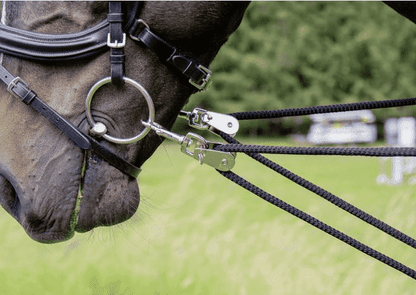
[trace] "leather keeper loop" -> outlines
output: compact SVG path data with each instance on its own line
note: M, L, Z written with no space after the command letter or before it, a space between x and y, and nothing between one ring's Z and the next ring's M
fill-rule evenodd
M192 74L192 71L195 67L192 67L193 64L192 61L191 61L184 57L180 55L175 55L177 56L173 56L171 60L172 60L173 65L180 70L183 74L189 78ZM192 70L191 71L188 72L188 70Z
M108 14L107 15L107 21L111 23L119 23L123 22L124 18L124 14L122 13L110 13Z
M111 54L110 56L110 60L111 64L123 64L125 61L125 55L115 55Z
M23 102L28 105L30 105L33 100L37 95L34 91L29 90L28 92L23 99Z

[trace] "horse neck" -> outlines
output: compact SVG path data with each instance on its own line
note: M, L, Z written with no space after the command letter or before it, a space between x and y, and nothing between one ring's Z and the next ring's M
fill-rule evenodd
M11 1L13 2L4 1L6 12L6 24L13 27L25 30L43 33L61 34L78 32L86 29L100 22L105 18L107 11L107 2L83 1L62 1L55 2L45 1Z

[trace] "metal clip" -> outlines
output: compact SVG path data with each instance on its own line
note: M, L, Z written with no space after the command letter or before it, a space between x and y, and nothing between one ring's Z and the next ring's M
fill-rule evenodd
M157 123L151 122L151 123L142 121L143 125L152 129L160 136L176 141L181 147L181 151L185 154L197 160L201 165L206 164L221 171L230 171L234 166L236 153L217 151L213 149L221 143L209 142L199 135L194 133L189 133L185 136L172 132Z
M142 121L142 123L145 127L149 127L158 135L168 139L173 140L180 144L181 145L185 142L186 138L185 136L172 132L168 130L162 126L154 122L148 122Z
M229 115L208 111L199 108L195 108L192 112L180 111L179 117L183 118L188 120L190 126L201 130L208 130L216 134L221 131L233 137L237 134L239 128L239 124L238 120L234 117Z
M198 160L201 165L204 164L208 165L220 171L228 171L232 169L235 165L235 161L236 153L218 151L214 150L215 146L222 144L215 142L207 142L206 148L200 147L195 148L193 157Z

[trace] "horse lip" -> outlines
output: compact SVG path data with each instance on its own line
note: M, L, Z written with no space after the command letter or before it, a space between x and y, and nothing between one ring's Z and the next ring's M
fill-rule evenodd
M117 224L123 222L133 216L136 211L140 201L140 194L137 180L128 176L104 162L96 162L88 165L82 183L82 195L79 196L74 212L78 218L74 231L81 233L86 232L98 226L107 226ZM96 182L99 178L99 183Z

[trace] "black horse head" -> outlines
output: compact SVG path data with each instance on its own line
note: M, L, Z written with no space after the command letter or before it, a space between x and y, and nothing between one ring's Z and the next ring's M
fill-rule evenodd
M0 87L0 203L23 227L33 239L43 242L61 241L70 238L75 231L84 232L98 226L115 224L127 220L136 212L140 199L138 181L115 168L90 151L85 152L77 147L58 129L32 109L8 93L5 86ZM207 67L229 36L238 26L249 2L143 2L140 6L137 15L161 38L178 49L185 57ZM94 56L78 60L42 63L4 55L2 63L11 73L22 78L52 108L87 134L90 128L85 115L85 98L92 85L110 73L109 53L105 52ZM179 112L195 89L192 85L168 64L164 64L152 50L128 38L125 48L126 64L126 76L138 82L148 91L154 102L156 122L168 129L172 126ZM26 2L6 2L3 11L8 26L28 31L52 34L64 34L80 32L101 22L107 15L109 3L93 2ZM148 108L146 102L136 89L128 85L119 87L109 84L96 91L92 105L94 119L105 124L110 135L117 137L130 137L140 133L143 128L141 121L147 121ZM153 153L163 140L151 131L144 139L134 144L120 146L108 142L102 143L108 148L137 166L141 166ZM127 3L124 10L130 10L134 3Z

